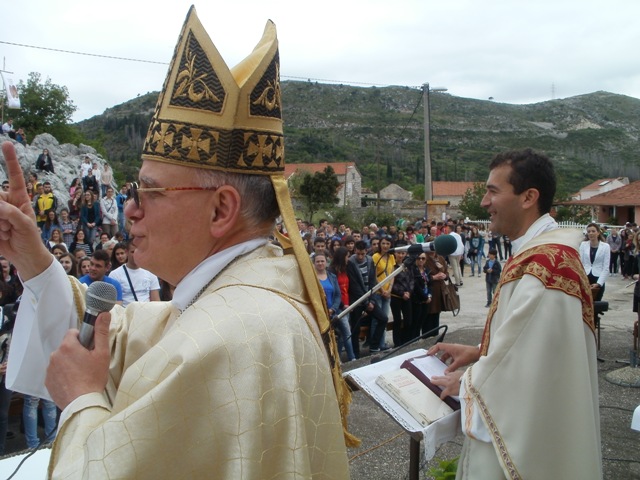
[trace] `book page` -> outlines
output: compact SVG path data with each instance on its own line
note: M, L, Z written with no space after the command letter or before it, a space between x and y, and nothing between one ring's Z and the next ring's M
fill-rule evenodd
M430 379L433 376L444 376L447 365L434 355L413 357L410 362L416 367L425 375ZM450 396L457 401L459 401L459 396Z

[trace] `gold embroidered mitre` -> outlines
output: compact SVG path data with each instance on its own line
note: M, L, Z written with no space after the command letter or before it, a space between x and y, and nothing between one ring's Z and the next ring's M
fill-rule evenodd
M229 69L200 22L192 5L187 15L143 146L142 159L170 163L190 167L218 170L230 173L270 175L283 221L292 238L276 235L286 251L294 250L329 358L344 426L347 445L353 446L360 443L345 430L350 393L342 378L335 337L330 325L323 292L300 236L296 234L297 226L288 188L284 176L284 151L278 45L275 24L268 20L261 40L250 55L233 68Z

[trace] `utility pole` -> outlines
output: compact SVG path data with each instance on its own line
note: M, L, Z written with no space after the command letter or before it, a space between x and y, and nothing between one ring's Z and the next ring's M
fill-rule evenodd
M428 202L433 199L432 176L431 154L430 139L430 92L443 92L447 91L447 88L436 88L430 89L429 83L425 83L423 86L424 123L424 184L425 218L428 219Z

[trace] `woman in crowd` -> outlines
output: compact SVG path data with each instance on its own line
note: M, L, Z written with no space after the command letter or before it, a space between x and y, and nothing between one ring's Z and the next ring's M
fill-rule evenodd
M15 302L20 295L22 295L23 289L22 283L19 279L14 266L4 257L0 256L0 266L1 272L0 276L1 292L0 305L6 305Z
M57 260L58 259L65 253L69 253L68 252L66 245L62 243L54 244L51 248L51 252Z
M417 243L416 235L415 234L414 227L412 226L408 226L406 230L406 240L407 240L409 244L413 244Z
M393 317L393 330L392 332L394 347L402 345L412 338L412 296L414 289L414 273L412 268L408 268L396 276L394 280L391 292L390 306ZM395 268L401 268L407 254L405 251L396 251L394 255L396 262ZM398 239L395 244L396 247L409 244L403 239Z
M613 228L611 234L607 237L606 241L610 248L610 255L609 274L618 274L618 260L620 252L622 245L622 240L617 228Z
M422 333L439 327L439 319L443 306L442 296L443 284L448 278L446 262L442 256L438 255L431 251L427 253L425 266L429 273L429 288L432 298L427 307L427 313L426 318L422 325ZM435 336L438 332L434 332L431 336Z
M127 263L127 247L125 243L120 242L115 244L111 257L111 269L114 270Z
M310 256L312 252L313 254L313 240L311 234L307 233L303 236L303 242L307 251L307 252Z
M68 208L64 208L60 211L59 222L60 227L62 234L63 240L67 247L69 247L73 241L73 237L77 227L76 223L69 218L69 212Z
M468 241L469 245L468 257L471 263L471 277L475 276L476 267L477 265L478 277L482 277L482 255L484 248L484 240L476 226L472 226Z
M383 282L393 271L396 265L395 257L389 251L392 245L391 236L385 235L380 239L378 251L373 254L372 258L376 271L376 276L379 283ZM383 313L388 317L390 312L390 304L391 292L393 284L393 279L378 290L375 296Z
M78 278L78 273L77 264L75 256L68 252L62 254L58 259L67 274L74 277Z
M335 251L339 248L343 246L342 243L341 239L337 237L332 237L331 241L327 243L329 244L328 252L329 256L329 260L332 260Z
M348 254L347 257L353 254L355 249L355 240L353 236L352 235L348 235L344 237L343 242L344 246L347 250Z
M101 217L100 204L96 200L96 194L90 191L86 191L84 194L84 200L80 212L80 224L85 233L86 239L88 243L93 243L96 237L98 227L101 223Z
M75 190L73 195L68 202L69 218L75 222L79 221L80 217L80 212L82 207L83 193L82 189L79 187Z
M70 247L70 251L75 253L77 249L83 249L86 256L91 256L93 253L93 247L90 243L86 242L86 237L85 233L83 229L79 228L74 237L74 240Z
M83 276L88 274L89 272L90 267L91 263L91 259L88 257L84 257L79 261L78 266L78 278L80 278Z
M113 181L113 172L109 165L105 162L103 169L100 180L101 186L101 197L105 197L107 193L107 190Z
M313 259L316 274L321 285L324 291L330 319L334 323L334 317L342 311L341 292L336 276L327 270L327 260L325 255L317 252ZM341 321L336 321L341 334L343 330ZM342 341L343 345L350 342ZM350 361L356 358L354 358L349 358ZM348 338L348 334L345 338Z
M43 226L42 225L41 234L42 238L45 243L50 239L53 230L56 229L61 233L61 229L56 211L52 207L46 211L46 219ZM59 243L62 241L62 237L60 237L60 241L55 243Z
M349 254L346 247L341 247L336 250L331 264L328 271L335 276L341 295L342 309L349 307L349 279L347 273L347 263ZM351 333L348 315L335 322L334 327L338 332L338 349L340 353L344 347L349 361L356 359L351 340Z
M594 223L590 223L587 227L586 234L587 240L581 243L579 250L581 260L589 281L594 301L600 301L603 296L605 288L605 284L609 274L610 254L610 246L605 242L598 225Z
M81 180L77 177L73 179L69 188L69 192L70 198L74 198L75 193L77 189L82 189Z
M47 248L51 251L55 246L62 245L66 251L66 247L64 244L63 237L60 228L53 228L50 233L48 240L46 243Z
M426 320L428 311L428 305L432 299L432 294L429 289L429 272L426 266L427 254L423 252L416 259L411 271L414 281L414 287L411 294L412 310L412 317L409 338L414 338L420 335L422 331L428 331L422 324L426 324Z

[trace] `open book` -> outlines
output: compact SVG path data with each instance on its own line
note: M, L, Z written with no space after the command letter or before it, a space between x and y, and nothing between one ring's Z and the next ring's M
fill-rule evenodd
M402 364L402 368L379 375L376 379L376 384L387 393L422 425L426 426L460 408L459 400L448 396L445 402L439 398L441 391L440 387L432 384L429 379L432 375L444 375L445 364L436 357L432 356L422 356L409 359Z

